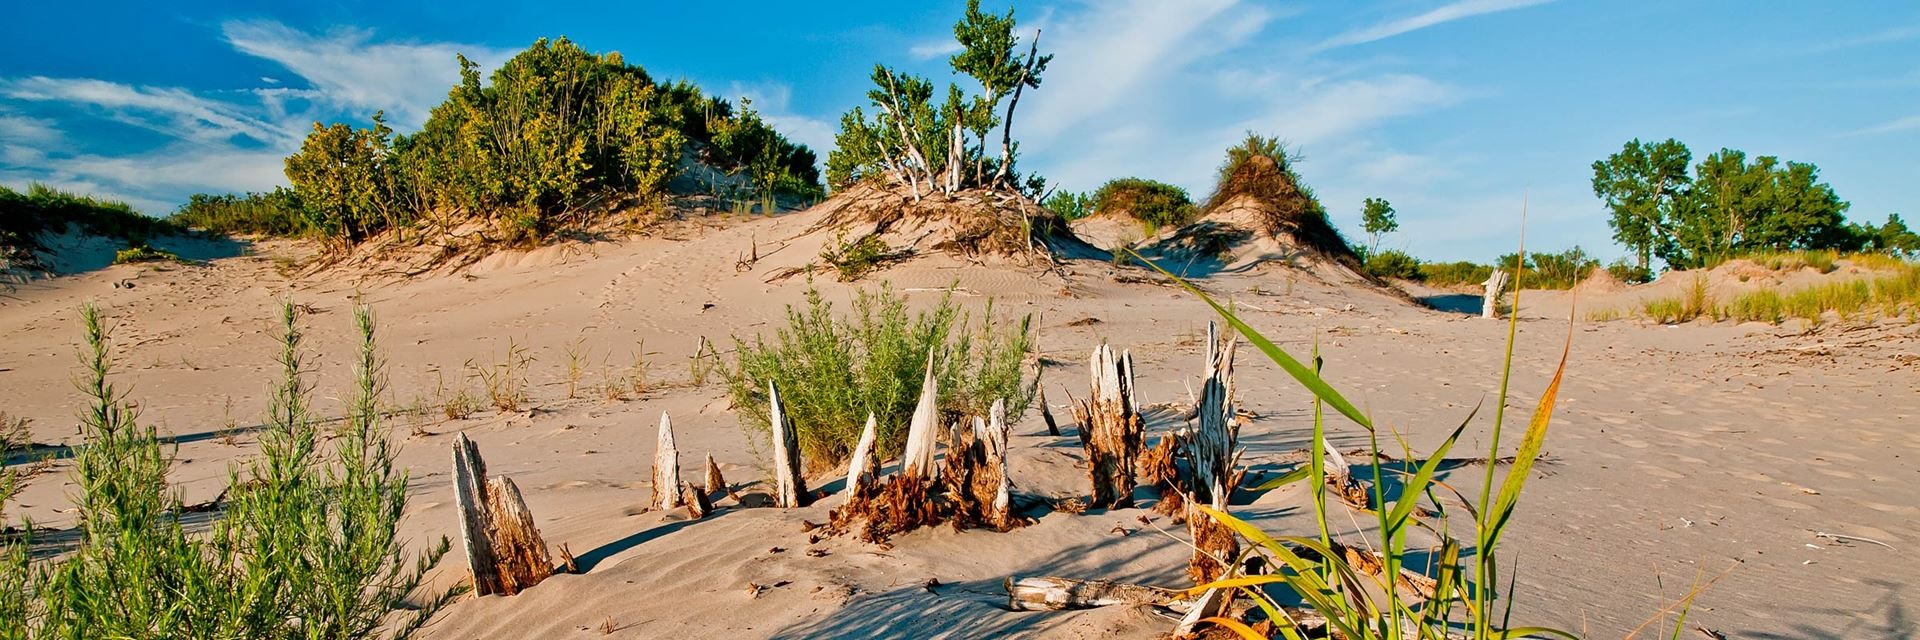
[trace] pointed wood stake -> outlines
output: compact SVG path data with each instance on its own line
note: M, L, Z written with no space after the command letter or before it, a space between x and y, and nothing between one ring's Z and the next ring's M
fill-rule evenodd
M929 351L921 393L910 423L905 448L902 455L902 471L908 475L917 475L929 481L939 473L934 463L938 424L937 387L933 353Z
M850 460L843 493L847 500L852 500L862 485L873 483L873 477L879 465L874 447L877 436L877 417L870 413Z
M705 490L711 499L722 493L738 502L740 498L724 478L712 455L709 452L706 456L705 481Z
M769 381L770 423L772 432L776 496L776 503L783 508L805 507L812 501L802 471L797 435L786 420L776 383Z
M669 415L663 411L658 432L658 438L652 478L653 508L663 511L675 508L682 504L680 481L680 470L672 426Z

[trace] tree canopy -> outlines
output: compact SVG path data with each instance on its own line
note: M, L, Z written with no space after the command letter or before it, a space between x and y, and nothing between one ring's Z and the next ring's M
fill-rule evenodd
M1365 198L1362 215L1363 229L1370 235L1370 243L1367 254L1372 255L1377 251L1379 240L1382 235L1396 231L1398 227L1396 212L1390 203L1383 198Z
M953 29L961 50L948 59L953 73L971 78L978 86L978 93L970 93L951 81L937 94L934 81L877 64L871 76L874 86L868 94L872 115L857 106L842 116L835 149L827 159L827 181L837 190L865 180L908 186L916 199L927 193L951 193L970 188L1010 188L1037 194L1044 186L1035 176L1023 181L1014 169L1019 149L1011 134L1014 111L1024 90L1038 88L1052 55L1038 55L1038 30L1027 41L1027 53L1020 55L1013 9L1000 16L982 12L978 0L970 0L963 16ZM990 151L994 127L1000 132L997 158Z

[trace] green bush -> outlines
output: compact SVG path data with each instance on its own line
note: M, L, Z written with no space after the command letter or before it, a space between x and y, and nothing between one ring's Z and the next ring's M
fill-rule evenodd
M1422 278L1421 262L1416 258L1402 251L1389 249L1365 255L1365 265L1368 272L1376 277L1415 280Z
M1065 191L1061 191L1053 194L1046 199L1043 206L1057 214L1064 220L1070 221L1086 217L1093 212L1093 198L1088 194Z
M299 198L293 190L280 187L268 192L243 194L194 194L167 219L174 224L224 235L248 234L281 237L294 237L306 234L311 228L305 218Z
M1185 190L1176 186L1152 180L1137 178L1123 178L1108 181L1091 196L1093 213L1123 213L1141 222L1145 231L1150 234L1162 227L1185 225L1196 217L1197 211Z
M1625 283L1643 283L1651 281L1654 277L1651 269L1634 265L1621 258L1608 265L1606 270L1616 279Z
M1421 280L1434 286L1480 285L1490 277L1493 267L1466 261L1455 262L1428 262L1419 265Z
M86 331L81 387L88 398L80 419L84 445L74 455L79 536L77 550L41 568L29 565L24 541L9 538L0 552L0 614L12 621L0 633L5 638L407 638L460 591L447 591L415 603L407 600L449 546L445 538L419 558L406 557L396 527L406 504L407 473L395 470L378 405L383 382L371 315L362 307L355 313L361 339L356 365L356 387L345 421L323 442L308 404L310 394L293 305L282 305L281 378L276 384L261 441L261 454L242 471L231 470L224 514L206 534L187 533L181 522L182 505L167 481L171 458L151 423L143 423L109 379L113 358L109 332L92 306L81 309Z
M151 247L145 244L137 244L116 252L113 264L133 264L151 262L167 262L186 263L181 257L171 252Z
M729 389L745 430L763 436L768 433L767 383L779 384L786 417L798 436L801 452L813 469L843 463L856 443L869 413L878 418L877 449L883 457L900 453L921 386L929 352L935 353L943 423L964 415L984 415L995 400L1006 400L1009 416L1017 416L1030 404L1034 391L1026 360L1033 347L1028 317L1010 325L995 320L991 303L976 328L947 294L931 310L909 315L906 299L884 284L877 292L859 292L850 317L835 317L831 304L809 285L805 308L788 307L787 325L771 338L735 339L738 358L728 376Z
M851 240L846 239L842 230L821 254L821 259L837 271L840 281L851 281L856 280L881 267L889 252L889 246L876 234L867 234Z

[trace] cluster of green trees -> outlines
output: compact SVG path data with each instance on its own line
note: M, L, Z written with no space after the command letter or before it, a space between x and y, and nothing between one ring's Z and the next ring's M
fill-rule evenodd
M298 195L291 188L277 187L271 191L240 194L194 194L168 218L178 225L226 235L246 234L291 237L309 233L308 220L301 214L302 208Z
M695 160L731 174L746 175L754 196L812 198L823 195L814 152L776 132L743 100L739 109L687 82L656 82L639 66L627 64L618 53L593 54L564 38L538 41L506 62L484 84L476 64L460 56L461 79L417 133L397 136L377 112L370 127L318 123L286 165L291 191L241 196L198 196L177 214L185 221L263 233L308 233L350 246L386 228L402 227L428 216L496 219L509 239L535 238L633 199L645 199L664 193L691 147Z
M973 79L979 88L974 94L949 81L942 100L937 102L934 81L895 70L883 64L875 65L868 97L875 111L871 116L857 106L842 116L835 149L827 159L827 181L835 190L863 181L878 181L909 186L916 199L927 193L952 193L971 188L1015 188L1034 196L1044 190L1044 181L1036 175L1023 178L1014 169L1019 147L1010 134L1014 112L1023 90L1040 87L1042 75L1053 56L1037 54L1038 31L1028 41L1025 56L1019 55L1013 9L1001 16L981 12L978 0L970 0L963 18L953 27L961 51L948 58L953 72Z
M1687 146L1673 139L1648 144L1636 139L1625 144L1621 151L1593 164L1592 190L1609 207L1615 239L1633 251L1639 268L1650 269L1651 258L1659 257L1672 269L1707 267L1743 254L1767 251L1816 250L1855 251L1865 249L1912 252L1920 242L1895 215L1883 225L1849 224L1843 217L1850 205L1819 179L1817 166L1763 155L1750 159L1744 151L1725 148L1690 166L1693 157Z

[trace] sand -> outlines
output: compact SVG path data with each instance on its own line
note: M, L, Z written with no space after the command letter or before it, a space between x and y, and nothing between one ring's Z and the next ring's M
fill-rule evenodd
M715 455L731 481L764 494L768 467L740 428L720 385L692 386L687 360L703 336L721 344L771 330L805 291L804 277L767 280L818 255L823 241L807 215L673 222L637 236L490 257L459 273L401 279L339 268L289 279L275 258L311 251L297 243L265 242L201 266L110 266L21 284L0 302L0 411L32 418L32 438L43 443L75 442L77 306L91 300L116 324L120 381L143 415L179 443L173 477L189 502L213 498L233 465L251 456L273 366L273 305L287 295L304 305L321 409L338 416L346 393L353 298L365 299L379 316L395 408L433 405L437 386L468 385L462 363L498 361L510 340L532 352L530 410L447 421L436 415L393 418L414 493L403 533L416 544L457 533L449 476L450 441L462 431L478 443L493 471L516 480L550 545L567 544L586 571L554 578L516 597L465 598L428 627L434 638L611 637L946 637L1155 638L1170 622L1123 606L1079 612L1008 612L1000 582L1009 575L1055 575L1183 586L1187 551L1158 530L1185 531L1143 509L1050 514L1015 532L917 530L880 547L838 537L810 544L803 522L823 523L837 496L805 509L747 508L725 499L707 520L643 511L659 413L671 412L683 456ZM1624 321L1578 324L1546 461L1531 480L1502 555L1520 564L1516 620L1616 638L1653 616L1699 574L1734 569L1700 599L1689 621L1740 638L1913 636L1920 537L1920 334L1904 321L1807 333L1758 324L1659 327ZM1298 355L1318 341L1332 382L1424 453L1497 389L1505 324L1417 307L1395 294L1275 266L1213 273L1202 286L1236 300L1249 321ZM825 297L840 302L883 279L925 304L951 283L966 307L1040 314L1049 398L1085 395L1084 357L1102 339L1133 350L1141 403L1180 402L1199 373L1207 307L1172 287L1116 281L1110 262L1068 259L1057 273L926 254L854 284L815 278ZM1251 349L1242 349L1237 395L1255 417L1242 433L1245 466L1268 473L1290 467L1310 425L1309 397ZM1527 293L1516 351L1510 425L1532 410L1568 334L1569 294ZM1087 492L1082 453L1072 435L1049 438L1034 410L1015 421L1011 473L1019 493L1059 499ZM1303 486L1239 498L1232 511L1273 532L1308 533L1311 513ZM63 462L33 479L8 517L70 527L70 466ZM585 389L625 371L639 353L648 363L649 392L614 402ZM592 355L578 398L565 397L566 346L579 340ZM1458 455L1484 455L1492 410L1481 411ZM1483 469L1467 465L1444 472L1448 484L1477 488ZM1581 309L1644 295L1632 288L1579 298ZM1335 422L1337 445L1364 445L1359 429ZM465 578L463 568L447 562L433 576L441 587ZM1149 436L1179 422L1170 411L1149 415ZM1893 547L1819 537L1818 532L1870 538ZM809 484L835 492L841 478L827 473ZM1343 527L1368 530L1361 518L1335 517ZM760 262L739 266L757 242Z

